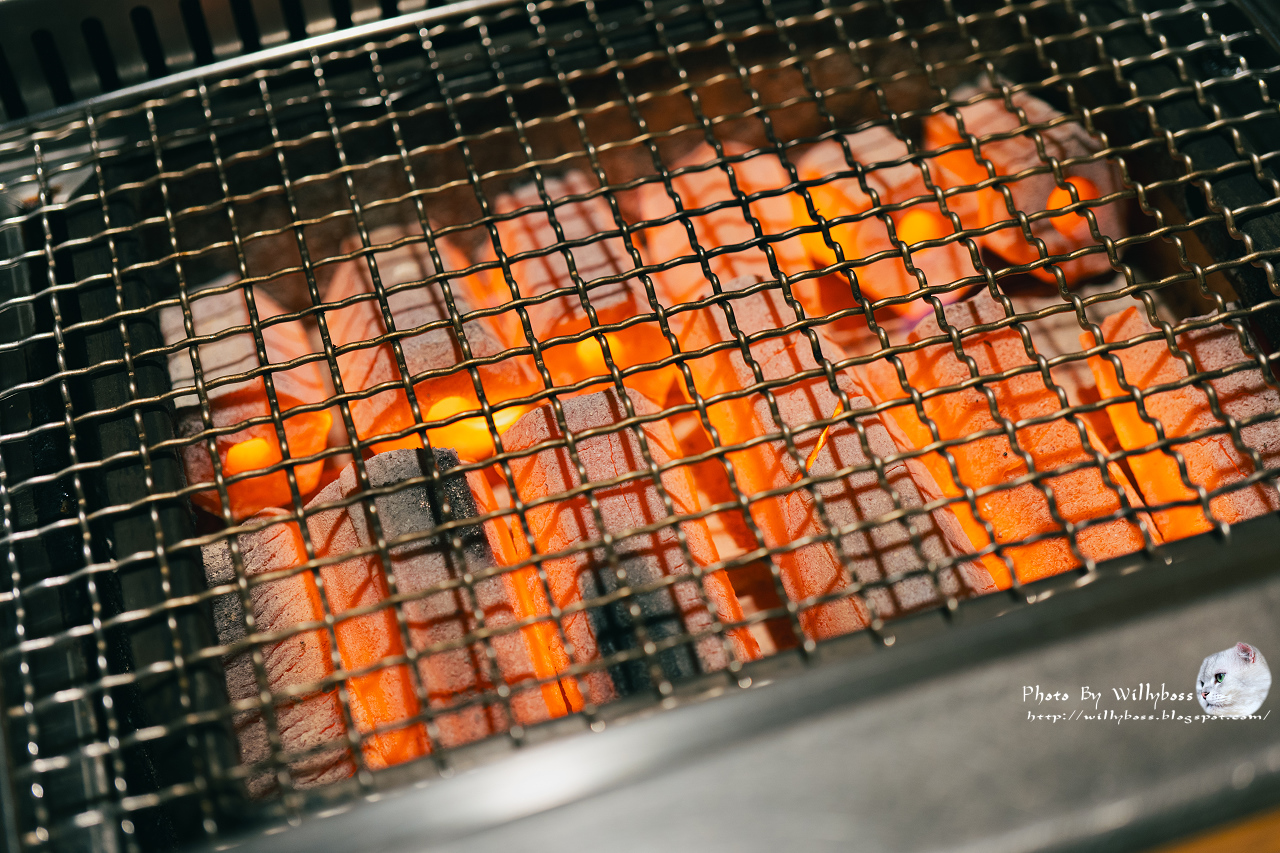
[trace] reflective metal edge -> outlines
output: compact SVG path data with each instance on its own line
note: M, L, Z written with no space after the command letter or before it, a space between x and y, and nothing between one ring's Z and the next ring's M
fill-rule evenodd
M410 26L420 26L463 14L477 14L499 8L518 5L518 0L459 0L424 10L356 26L218 61L46 110L0 125L0 135L61 121L89 110L101 110L117 104L172 90L195 82L202 78L222 76L338 44L370 38Z
M1175 673L1172 690L1190 690L1206 647L1191 661L1178 643L1220 642L1186 631L1214 607L1234 613L1227 633L1252 625L1247 639L1280 660L1280 572L1275 557L1280 518L1272 515L1233 528L1229 548L1213 533L1165 547L1166 555L1140 555L1102 565L1095 576L1025 587L1034 607L1017 601L998 617L969 623L969 615L1000 597L960 605L953 624L931 634L722 698L526 749L503 761L306 818L296 827L274 826L209 848L250 853L311 853L341 838L343 851L550 849L575 836L616 850L687 846L692 832L706 849L775 850L780 842L769 827L787 826L798 850L859 843L867 850L1132 850L1280 802L1280 721L1265 720L1241 750L1222 743L1230 724L1170 725L1153 741L1143 728L995 723L1027 711L1018 699L1028 673L1076 672L1076 680L1108 686L1117 673L1088 672L1112 638L1144 670ZM904 808L867 807L879 790L900 791ZM834 790L838 805L815 823L804 814L808 802L829 802ZM1140 766L1122 772L1109 762L1139 745ZM1093 777L1114 777L1110 795L1093 797ZM1190 780L1172 769L1186 765L1183 756L1202 759ZM1007 741L997 749L984 734L988 721L997 740ZM900 635L914 630L909 621L893 625ZM1239 766L1253 767L1242 786ZM942 622L937 613L916 623ZM1051 807L1026 809L1024 800Z
M1246 15L1255 26L1268 40L1273 48L1280 49L1280 7L1275 4L1274 0L1233 0L1234 3L1243 9Z

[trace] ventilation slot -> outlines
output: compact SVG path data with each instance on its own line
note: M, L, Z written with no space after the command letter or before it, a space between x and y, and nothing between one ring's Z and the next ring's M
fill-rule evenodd
M307 36L305 15L300 0L281 0L282 13L292 41L301 40Z
M0 49L0 103L3 107L7 118L14 119L27 115L27 109L19 88L13 75L12 69L4 53Z
M120 81L115 62L103 25L97 18L84 19L81 25L82 33L91 62L97 74L101 88L104 92L113 90L120 87Z
M331 9L335 19L335 27L340 30L352 26L352 13L350 0L330 0Z
M199 0L181 0L180 11L195 58L196 63L201 66L210 63L214 60L212 41L200 4Z
M55 103L60 106L71 103L74 99L67 75L52 35L46 30L37 30L32 35L32 42L41 68Z
M166 71L164 52L151 10L144 6L137 6L130 11L130 19L139 43L139 48L147 67L147 71L149 79L155 79L165 75Z
M252 9L251 0L231 0L230 5L236 28L240 36L243 46L243 52L250 52L259 50L261 45L259 28Z

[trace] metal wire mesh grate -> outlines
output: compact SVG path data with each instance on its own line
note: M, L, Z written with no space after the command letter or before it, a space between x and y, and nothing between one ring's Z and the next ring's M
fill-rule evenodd
M9 578L0 606L5 724L16 842L23 848L161 849L441 771L544 736L751 680L759 660L789 649L894 642L894 617L1071 571L1276 508L1274 335L1275 53L1232 3L927 2L551 3L422 12L354 42L336 37L9 128L3 135L4 342L0 342L0 494ZM1010 165L991 153L1015 138L1031 144L1031 159ZM1205 474L1209 451L1237 466L1231 477ZM1057 201L1026 207L1024 192L1036 182Z

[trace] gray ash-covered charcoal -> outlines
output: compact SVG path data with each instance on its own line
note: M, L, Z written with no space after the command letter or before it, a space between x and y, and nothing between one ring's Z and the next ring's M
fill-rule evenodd
M632 429L612 426L627 416L620 396L612 390L563 400L562 411L569 430L575 437L591 429L601 434L576 438L575 446L603 522L602 530L585 494L546 502L584 484L567 450L551 407L544 406L524 416L504 435L504 447L513 454L551 441L555 446L511 461L515 490L523 502L544 501L526 512L540 554L552 554L590 543L589 549L542 561L554 599L561 608L585 601L588 608L567 613L562 622L576 662L587 663L639 649L641 632L656 644L711 625L711 618L700 597L696 581L669 582L670 578L694 573L676 538L674 522L647 534L625 535L626 531L662 523L666 513L642 455L640 444ZM583 676L588 694L597 702L652 687L649 664L656 661L666 679L681 679L726 666L724 647L712 637L698 642L675 644L646 659L632 659ZM686 530L688 548L696 563L706 565L716 562L712 542L691 525ZM661 432L670 430L659 420L644 427L656 463L666 462ZM652 404L632 393L633 405L640 414L652 412ZM596 485L640 472L646 475L616 485ZM605 533L613 534L612 559L600 540Z
M311 571L305 570L250 586L249 597L254 621L253 634L285 634L280 640L260 644L266 685L258 682L250 648L233 653L223 659L228 697L233 702L257 698L264 687L273 694L303 689L297 696L272 703L279 741L294 787L312 788L345 778L355 771L346 740L346 727L335 687L321 687L320 682L334 672L330 634L323 628L295 629L322 620L324 609ZM281 521L237 538L246 577L285 572L303 561L304 552L296 523ZM267 720L260 708L235 713L233 723L243 765L255 765L273 758ZM248 638L245 616L237 591L214 597L213 610L220 645L234 645ZM211 588L237 581L229 543L220 540L202 548L207 582ZM275 768L253 771L247 780L250 795L265 796L278 790ZM266 509L250 522L266 522L283 513ZM287 757L302 751L311 753L291 760ZM306 685L315 685L315 691L305 691Z
M518 620L513 577L495 569L493 536L503 535L494 522L453 528L458 548L436 531L442 522L473 518L478 512L468 475L451 471L460 463L453 450L434 450L434 468L442 475L437 485L423 450L400 449L372 456L365 464L371 490L387 492L372 496L391 563L383 568L398 594L407 598L401 606L412 648L424 653L417 665L442 746L456 746L505 730L512 724L507 707L521 725L539 722L564 712L558 688L552 684L549 698L538 684L533 658L542 652L531 648L534 639L528 631L509 627ZM308 519L312 534L333 555L374 548L377 544L361 501L339 509L324 510ZM355 468L349 466L340 477L317 495L312 505L338 501L358 491ZM378 561L377 555L351 557L337 568ZM495 687L499 680L511 688L508 698L500 698ZM468 642L481 628L491 637Z

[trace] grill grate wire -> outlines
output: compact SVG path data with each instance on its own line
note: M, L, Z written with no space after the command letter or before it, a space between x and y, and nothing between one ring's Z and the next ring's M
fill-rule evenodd
M1138 524L1148 549L1158 548L1147 520L1110 478L1107 464L1168 448L1194 497L1166 506L1197 506L1226 537L1211 500L1276 475L1240 430L1276 419L1277 412L1231 417L1210 382L1257 369L1276 386L1266 341L1275 316L1275 154L1265 142L1275 122L1275 52L1230 3L878 2L642 3L554 1L411 16L355 43L341 39L135 96L128 93L0 132L3 192L16 203L0 224L7 251L0 365L0 506L10 583L0 602L7 771L22 849L157 850L223 834L245 822L297 818L327 804L468 764L500 750L734 684L749 686L761 663L737 659L729 633L738 628L789 630L804 656L821 657L800 616L820 604L860 595L872 612L859 643L893 644L895 626L866 594L898 577L790 602L780 562L784 555L827 541L847 564L845 537L902 519L921 574L932 580L959 561L930 559L917 526L933 509L964 503L997 540L977 500L1014 485L1039 487L1060 530L986 548L1013 571L1010 549L1064 533L1085 577L1096 571L1078 538L1087 528L1122 517ZM415 664L447 647L416 648L403 604L424 596L400 591L389 572L387 601L336 616L319 569L362 554L390 567L395 549L438 536L460 566L476 519L456 516L444 500L435 530L389 537L374 497L419 486L443 496L447 479L491 463L443 469L429 452L421 477L375 488L362 454L373 438L291 459L282 415L336 409L347 435L357 434L351 405L398 386L413 423L378 440L416 435L476 413L434 422L418 400L404 342L425 331L451 329L494 445L503 441L479 370L513 354L476 355L467 341L468 323L514 311L543 388L512 403L549 405L597 530L609 529L597 493L630 483L652 485L665 519L542 555L528 513L552 499L521 500L478 518L517 525L533 550L526 563L472 572L433 589L471 601L475 626L454 647L477 647L493 687L438 708ZM997 266L961 221L918 141L919 124L934 111L960 116L950 91L985 72L1006 104L1022 89L1052 100L1101 139L1143 226L1089 248L1106 254L1118 276L1102 288L1070 290L1057 257ZM268 524L235 521L215 438L241 428L215 426L207 400L216 388L260 376L266 387L268 425L281 445L292 520L314 515L294 466L351 454L358 490L322 508L360 507L370 529L370 546L326 557L300 522L306 563L270 577L313 576L326 613L323 621L260 634L253 623L252 586L237 536ZM531 729L518 724L517 694L560 677L505 685L494 640L542 620L568 645L565 618L618 605L632 608L634 644L566 670L573 677L636 662L651 686L613 706L587 702L569 721ZM848 257L824 220L795 164L799 151L837 139L855 179L908 162L956 234L867 257ZM280 733L273 694L263 647L311 630L327 635L335 689L356 771L353 781L317 791L298 788ZM971 285L995 293L1006 317L908 343L890 310L906 298L871 299L856 283L871 263L894 255L913 271L912 251L958 243L973 273L909 297L942 312L944 298ZM1104 402L1071 403L1059 372L1147 340L1162 340L1188 372L1179 382L1142 389L1120 380L1158 440L1134 451L1092 446L1084 423ZM391 299L406 286L384 282L379 255L421 244L437 270L422 285L441 288L448 319L345 346L335 343L323 294L340 264L364 264L383 323L395 328ZM197 348L163 343L155 311L177 306L188 339L198 342L194 306L204 284L229 271L246 300L258 369L207 379ZM362 745L404 723L360 731L347 688L351 678L397 667L408 672L433 751L402 770L370 767ZM598 550L618 586L535 619L488 627L477 587L487 579L528 565L545 599L554 602L548 560ZM1122 503L1114 517L1066 522L1019 433L1066 417L1089 458ZM890 467L938 451L959 483L955 448L1000 435L1032 472L1017 480L910 507L890 480ZM713 294L685 305L664 305L643 250L648 221L635 217L634 192L654 183L665 191ZM887 457L874 452L864 422L891 405L855 406L838 376L888 357L934 443ZM625 416L606 428L571 430L562 401L599 380L554 388L546 350L595 340ZM695 216L795 193L818 225L777 235L748 216L753 236L743 244L699 245ZM557 256L589 325L554 337L536 335L531 312L550 297L523 294L513 264ZM764 560L778 605L725 623L702 584L713 570L743 570ZM389 604L404 651L354 673L343 669L337 627ZM810 488L824 533L771 548L749 510L763 498ZM657 638L638 615L640 597L692 579L712 621L706 628ZM556 243L525 253L504 251L498 225L530 211L498 212L493 199L505 185L532 183ZM1253 462L1254 473L1220 490L1196 485L1178 445L1221 434ZM572 200L603 199L613 221L607 234L569 238L548 182L574 167L598 185ZM837 525L815 486L865 473L894 501L892 514ZM1141 404L1155 393L1191 386L1203 391L1220 426L1171 438ZM618 542L667 528L689 572L630 585ZM777 440L806 476L764 495L744 490L730 453ZM868 466L809 476L797 435L841 424L854 428ZM700 567L680 521L736 514L758 546ZM779 431L725 448L708 409L728 399L763 397ZM944 440L924 403L966 388L980 392L997 427ZM682 514L661 476L707 462L720 467L730 488L725 500ZM637 440L641 464L627 475L591 483L581 444L622 428ZM957 387L912 388L901 357L948 341L972 377ZM841 404L832 416L796 427L785 422L775 394L788 382L821 379ZM1247 361L1201 371L1176 336L1225 322L1240 336ZM1000 413L993 384L1035 373L1058 400L1055 412L1014 422ZM222 518L192 513L178 458L193 441L209 448ZM691 358L738 350L756 382L718 397L698 393ZM696 421L712 444L686 457L661 463L641 426L676 416ZM818 366L785 380L767 380L751 345L799 332ZM504 735L470 747L443 747L439 717L473 706L508 720ZM622 389L652 364L675 368L686 397L654 414L638 410ZM983 375L963 342L1006 327L1018 334L1031 364ZM345 388L339 357L388 343L400 378L391 386ZM282 408L273 374L312 362L330 376L334 394L310 406ZM683 684L669 676L660 655L711 638L729 660L726 670ZM314 323L320 348L294 363L271 364L264 334L274 320ZM671 320L704 307L723 312L733 340L684 353ZM608 335L655 323L672 353L647 365L620 367ZM912 146L899 162L860 164L843 136L879 122ZM189 351L202 421L194 437L175 431L174 408L189 389L170 388L165 358ZM837 258L832 268L788 273L775 251L786 238L816 231ZM271 757L264 767L238 766L232 717L247 710L264 715ZM792 315L779 329L752 335L735 318L739 298L774 291ZM468 275L497 269L513 298L500 308L461 309L453 292ZM726 173L734 200L687 211L674 182L707 169ZM824 355L818 331L832 320L865 315L870 345L836 361ZM570 249L618 239L633 267L620 275L586 278ZM772 278L739 290L718 279L714 259L753 249L766 256ZM636 279L652 312L605 323L595 310L601 289ZM1098 312L1131 303L1160 321L1149 335L1105 343ZM224 655L248 651L260 696L228 705L219 671ZM812 317L797 292L832 276L853 290L856 306ZM789 184L761 194L745 191L737 178L759 154L780 154ZM1066 316L1095 338L1091 349L1042 353L1039 329ZM227 594L239 600L246 636L232 649L217 640L209 608ZM236 581L207 589L199 549L225 542ZM1017 211L1007 176L989 177L1026 236L1050 211ZM266 770L284 796L245 808L244 781ZM1043 308L1020 301L1032 270L1044 267L1054 280ZM673 168L678 152L703 141L715 152L712 162ZM851 221L876 220L892 232L899 203L877 204ZM441 240L469 247L470 266L449 270ZM254 291L288 302L283 320L264 317ZM495 464L508 484L522 452L498 452ZM398 242L379 243L378 228L397 222L411 227ZM1034 127L1043 160L1033 171L1063 176ZM957 148L977 150L991 138L966 127ZM724 142L747 137L749 150L734 154ZM937 604L952 612L964 604L945 594Z

